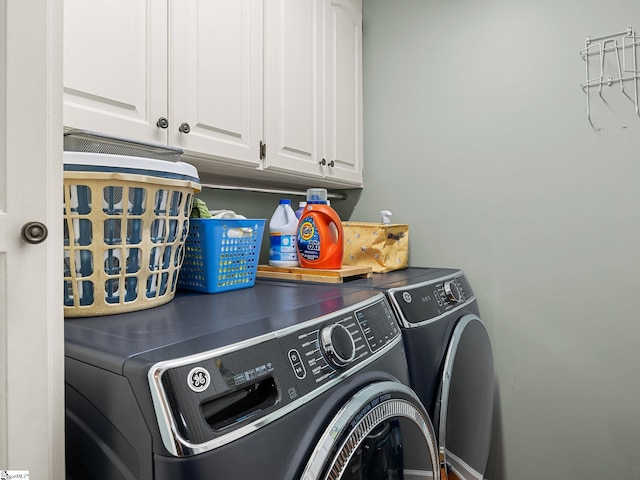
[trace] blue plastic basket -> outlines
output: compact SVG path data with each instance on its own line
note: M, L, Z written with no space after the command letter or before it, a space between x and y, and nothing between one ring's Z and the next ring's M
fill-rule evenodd
M185 255L178 279L178 288L207 293L216 293L243 288L252 287L255 283L256 275L265 223L266 219L208 219L190 218L189 233L185 243Z

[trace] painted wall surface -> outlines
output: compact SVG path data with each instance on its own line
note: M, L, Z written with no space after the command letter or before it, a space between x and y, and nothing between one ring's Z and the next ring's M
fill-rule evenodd
M628 24L640 29L640 2L634 0L593 1L455 0L364 0L365 186L351 220L375 221L381 208L393 211L395 221L410 223L410 265L462 267L472 283L494 347L497 387L495 437L487 475L491 480L640 478L640 253L640 117L636 115L633 82L622 92L617 84L591 93L591 122L586 118L586 95L579 85L586 80L585 63L579 54L587 35L594 37L625 31ZM618 76L614 55L605 55L605 75Z

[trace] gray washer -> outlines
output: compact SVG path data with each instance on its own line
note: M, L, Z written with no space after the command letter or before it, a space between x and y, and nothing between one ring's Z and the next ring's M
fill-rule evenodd
M380 292L319 286L296 288L275 284L257 284L252 288L211 295L179 293L170 304L143 311L104 317L65 320L65 351L67 479L263 479L267 480L349 478L357 471L366 478L383 478L401 471L405 478L439 477L435 434L425 407L410 387L402 336L387 298Z

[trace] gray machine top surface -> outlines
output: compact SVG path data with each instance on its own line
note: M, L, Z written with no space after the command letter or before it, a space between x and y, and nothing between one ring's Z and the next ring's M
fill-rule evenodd
M226 346L294 325L301 322L326 315L372 297L375 293L364 290L312 285L307 285L303 288L273 282L269 283L258 283L253 287L211 295L181 292L168 304L142 311L107 316L65 319L65 356L85 362L122 375L125 361L134 358L145 363L153 363Z
M422 267L410 267L405 269L392 271L384 273L375 273L369 278L360 278L346 281L340 285L344 288L372 289L387 290L391 288L400 288L406 286L437 279L460 272L458 269ZM271 282L274 280L264 280L264 282ZM289 280L285 280L281 283L288 282L292 282Z
M460 277L456 284L465 291L462 304L475 300L470 286L461 270L449 268L423 267L410 267L405 269L382 273L375 273L370 277L351 280L334 287L349 290L357 289L386 292L389 296L392 304L396 309L401 326L410 327L449 312L459 307L461 303L448 299L445 291L444 282L455 277ZM307 288L310 284L286 280L264 279L257 283L271 284L275 283L303 288ZM403 302L402 298L406 290L413 291L422 301L418 303Z

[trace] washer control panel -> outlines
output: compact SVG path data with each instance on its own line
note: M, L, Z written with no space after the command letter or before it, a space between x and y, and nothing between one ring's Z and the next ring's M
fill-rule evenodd
M296 408L367 365L396 344L401 345L401 332L387 298L380 292L366 300L347 308L276 331L238 344L184 358L158 363L150 369L148 377L163 443L169 452L177 456L198 454L233 441L244 430L251 431L278 418L292 408Z
M397 322L386 299L380 297L376 302L299 330L280 339L283 348L287 350L293 372L300 381L299 388L307 392L340 374L343 371L354 367L371 357L379 350L399 336L400 332Z
M399 312L400 319L404 325L408 327L426 322L445 314L462 305L469 303L475 298L471 287L464 274L460 272L459 274L444 278L395 289L389 291L392 302Z

